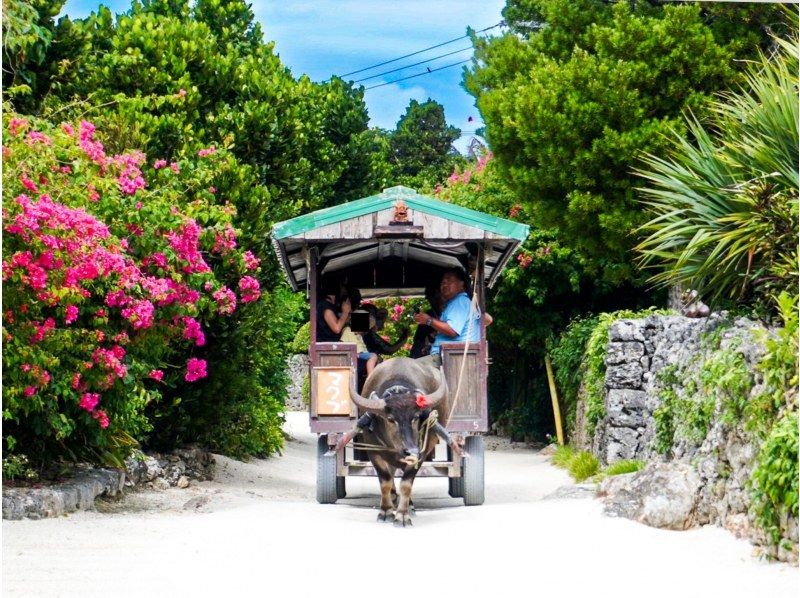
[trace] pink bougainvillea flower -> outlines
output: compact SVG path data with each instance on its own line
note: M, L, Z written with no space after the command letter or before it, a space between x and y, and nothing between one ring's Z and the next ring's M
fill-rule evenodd
M74 305L68 305L65 310L65 324L69 325L76 321L78 317L79 313L79 309Z
M28 133L26 140L27 144L32 146L38 144L42 144L47 146L52 145L52 141L50 137L38 131L32 131Z
M108 416L104 410L97 410L92 413L92 417L97 420L101 428L104 429L108 428L110 422Z
M10 120L9 125L9 129L12 136L17 136L20 131L28 127L28 120L14 117Z
M26 397L30 397L36 394L37 390L34 386L26 386L24 390L24 394Z
M20 178L21 184L28 190L32 192L37 192L38 188L35 182L28 178L27 174L23 173Z
M197 155L200 157L206 157L215 153L217 149L213 145L208 148L206 148L199 150Z
M183 320L184 327L183 338L189 340L194 340L196 346L203 346L205 343L205 338L200 323L191 317L184 317Z
M259 282L254 278L250 276L246 276L239 280L239 289L242 303L249 303L258 300L261 294Z
M89 184L87 188L89 192L89 199L90 201L95 202L99 200L100 196L98 192L96 190L93 185Z
M149 372L148 377L157 381L162 381L164 374L163 370L154 369Z
M190 358L187 363L187 370L185 376L185 380L188 382L192 382L203 378L207 376L207 372L206 370L207 364L204 359Z
M222 315L227 315L231 314L235 311L237 302L234 292L226 287L222 287L221 289L213 293L212 297L217 304L217 312Z
M79 372L75 372L74 374L73 372L72 380L71 384L72 388L76 390L79 389L81 382L81 375Z
M217 233L215 237L215 244L212 251L219 254L225 255L231 251L236 247L236 232L230 225L226 225L225 229L221 233Z
M260 264L261 260L255 256L250 250L244 252L243 257L244 262L246 270L253 270L257 269Z
M68 123L62 123L61 126L62 130L68 135L72 136L75 132L73 127Z
M149 328L153 325L154 309L153 304L147 300L138 300L132 302L130 307L123 308L121 311L122 316L130 322L136 330Z
M84 393L81 398L79 402L79 407L87 411L92 412L96 407L99 403L99 398L100 398L98 393Z
M159 159L154 162L153 167L154 169L158 170L167 166L167 161L163 159Z

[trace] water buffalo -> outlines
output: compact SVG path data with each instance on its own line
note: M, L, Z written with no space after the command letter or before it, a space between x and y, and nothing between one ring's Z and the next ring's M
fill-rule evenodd
M370 415L360 420L364 444L387 447L381 450L368 450L369 458L376 470L379 478L381 493L379 521L394 521L395 525L403 527L413 525L409 513L409 506L413 483L418 471L418 465L432 455L438 440L436 433L429 431L427 442L423 448L420 444L424 442L424 422L447 395L447 388L443 371L419 364L416 360L402 357L388 360L378 365L366 381L363 390L368 399L358 394L354 387L350 389L351 398L356 405ZM399 499L395 514L393 500L397 495L394 482L394 474L397 468L402 470ZM443 413L440 422L444 424L444 417Z

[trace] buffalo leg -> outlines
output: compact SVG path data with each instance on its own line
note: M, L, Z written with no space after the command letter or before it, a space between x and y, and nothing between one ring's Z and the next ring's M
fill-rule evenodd
M394 506L392 498L392 493L396 494L393 477L389 471L379 470L378 473L381 492L381 500L380 511L378 515L378 521L395 521Z
M394 525L401 527L407 527L413 525L411 517L409 513L409 508L411 493L416 472L415 470L413 473L404 475L400 484L400 501L395 516Z

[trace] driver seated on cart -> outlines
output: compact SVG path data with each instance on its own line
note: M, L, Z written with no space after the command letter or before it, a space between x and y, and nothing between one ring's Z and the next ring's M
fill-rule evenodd
M436 318L426 313L418 313L413 316L416 324L428 326L437 332L430 350L430 354L419 358L419 362L439 369L442 363L440 352L442 343L449 342L480 342L481 312L477 307L473 308L472 303L467 293L467 274L462 268L450 268L443 273L440 285L440 292L441 300L444 305L440 318ZM487 324L491 321L487 316Z

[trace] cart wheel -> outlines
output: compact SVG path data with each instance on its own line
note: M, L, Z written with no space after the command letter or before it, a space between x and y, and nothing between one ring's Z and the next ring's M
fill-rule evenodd
M482 436L470 436L465 439L465 449L469 456L464 458L462 474L463 486L463 495L465 506L473 506L483 504L485 499L484 492L484 444Z
M330 504L335 503L338 497L338 486L336 472L336 455L326 455L328 450L327 435L321 435L318 437L317 452L317 468L316 491L317 501L321 504ZM344 487L342 483L342 491Z
M451 497L456 498L460 498L464 496L463 473L463 468L462 471L462 477L448 477L448 492ZM448 461L452 461L453 457L452 449L448 445L447 450L447 457ZM462 467L463 465L463 459L462 461Z

